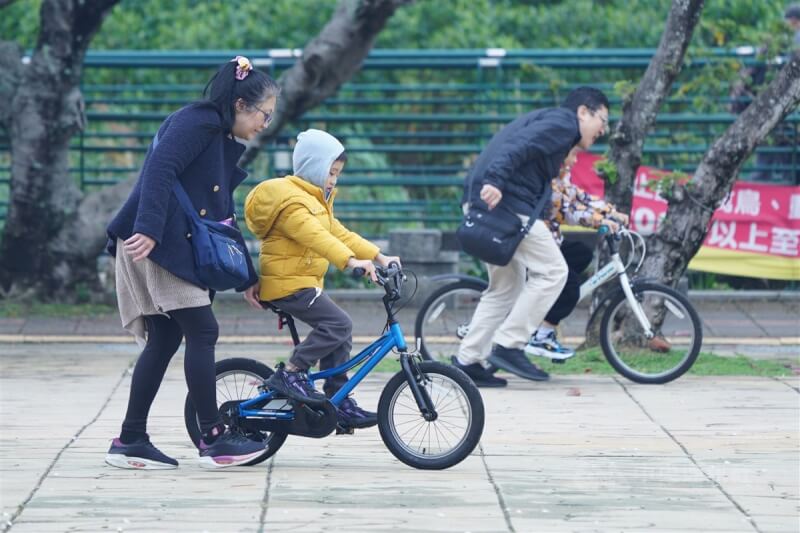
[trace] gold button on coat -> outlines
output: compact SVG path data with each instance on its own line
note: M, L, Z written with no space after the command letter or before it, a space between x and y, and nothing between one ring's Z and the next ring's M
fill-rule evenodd
M205 216L207 212L206 209L201 209L199 212L200 216Z

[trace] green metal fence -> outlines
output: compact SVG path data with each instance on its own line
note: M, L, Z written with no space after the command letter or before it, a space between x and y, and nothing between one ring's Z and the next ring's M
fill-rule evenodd
M343 140L350 158L340 183L342 189L337 206L338 217L360 232L380 236L396 225L452 228L460 218L458 204L463 178L471 162L496 130L517 116L533 108L554 105L573 87L587 83L604 89L612 100L611 125L622 107L617 90L639 80L654 51L646 49L557 50L488 50L373 50L361 71L333 97L288 126L252 165L246 185L237 194L240 202L252 184L290 171L290 145L297 132L310 126L326 129ZM171 111L199 97L204 84L216 67L240 51L169 52L151 51L94 51L86 56L83 90L87 105L88 128L74 139L70 155L71 171L83 189L105 186L136 176L148 145L157 126ZM752 51L709 50L702 58L694 58L680 76L673 97L666 102L644 149L643 163L668 170L693 171L708 146L736 117L729 112L728 83L696 83L738 63L753 63ZM800 164L796 140L800 115L794 113L781 127L795 143L760 147L761 154L780 153L792 156L791 163L771 168L777 182ZM295 63L299 50L250 50L243 53L276 77ZM9 192L10 160L8 139L0 138L0 221L5 217ZM741 174L746 178L751 172L761 170L754 157ZM592 152L603 153L606 145L594 146Z

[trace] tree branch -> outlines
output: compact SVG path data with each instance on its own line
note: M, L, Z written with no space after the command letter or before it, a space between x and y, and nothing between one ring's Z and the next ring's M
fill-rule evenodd
M20 82L22 67L21 59L23 52L20 46L15 43L3 40L0 44L0 126L7 130L9 129L9 122L11 117L12 105L12 101Z
M742 166L751 155L757 145L762 142L776 125L800 104L800 50L796 50L772 82L766 86L734 123L708 149L689 183L685 185L676 185L670 192L667 214L658 232L649 238L648 250L652 250L643 266L643 274L656 276L670 283L678 279L703 243L715 210L730 193Z
M681 68L686 51L703 8L704 0L673 0L664 31L657 50L633 96L624 102L622 117L609 141L610 147L610 161L616 165L619 179L607 189L605 196L623 212L630 212L632 197L632 187L636 173L641 163L641 158L644 141L655 121L658 112Z
M286 123L298 118L333 94L360 69L374 43L375 39L397 8L412 2L414 0L360 0L356 3L346 0L342 0L331 19L318 36L308 43L296 64L282 75L278 81L282 89L273 121L250 145L239 162L244 167L253 160L264 145L277 135Z

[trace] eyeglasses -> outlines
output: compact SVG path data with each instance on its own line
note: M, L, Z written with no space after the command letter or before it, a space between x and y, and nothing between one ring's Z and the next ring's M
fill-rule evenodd
M252 105L253 108L261 113L264 117L264 125L266 126L270 124L273 118L273 113L271 112L266 112L256 105Z

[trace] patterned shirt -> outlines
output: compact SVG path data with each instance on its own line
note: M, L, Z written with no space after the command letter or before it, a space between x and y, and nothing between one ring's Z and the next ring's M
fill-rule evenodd
M560 245L563 241L563 236L560 229L563 224L597 228L606 220L610 220L622 226L626 221L626 217L617 212L613 205L596 196L587 193L578 187L572 184L569 171L562 171L560 175L552 180L552 205L547 222L555 240Z

